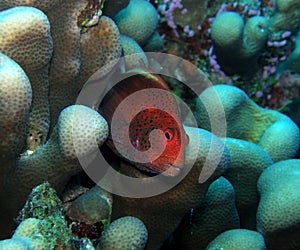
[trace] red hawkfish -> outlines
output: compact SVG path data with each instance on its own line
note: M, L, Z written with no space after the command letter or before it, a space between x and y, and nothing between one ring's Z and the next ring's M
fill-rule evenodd
M101 114L107 121L110 129L110 133L106 145L115 153L122 158L128 161L140 170L148 172L152 174L161 174L169 176L177 176L184 165L184 153L189 141L188 137L184 130L179 117L178 108L174 97L161 77L152 73L141 70L131 71L130 76L126 78L117 84L107 93L102 102L99 110ZM133 71L136 75L131 75Z

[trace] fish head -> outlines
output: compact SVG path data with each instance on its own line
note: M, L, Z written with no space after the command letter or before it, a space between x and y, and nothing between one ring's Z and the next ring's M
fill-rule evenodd
M169 176L175 176L180 173L180 169L184 167L184 153L189 141L188 137L184 130L178 117L175 117L165 111L153 108L148 108L138 113L132 121L129 128L129 132L131 143L138 151L149 151L149 154L153 153L153 160L142 164L136 163L133 165L142 170L157 174L161 174ZM156 153L155 148L162 148L156 145L164 145L164 148L159 157L155 157ZM159 136L151 137L151 133L155 130L160 130ZM154 149L150 151L150 148Z

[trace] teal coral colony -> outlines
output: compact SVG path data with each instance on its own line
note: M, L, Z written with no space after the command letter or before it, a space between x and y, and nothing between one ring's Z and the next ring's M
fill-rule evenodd
M300 250L300 245L300 34L300 0L26 0L0 0L0 250L60 250L134 250Z

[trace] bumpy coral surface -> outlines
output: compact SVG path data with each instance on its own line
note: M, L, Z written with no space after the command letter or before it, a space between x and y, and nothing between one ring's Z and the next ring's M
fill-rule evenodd
M268 167L274 163L271 158L259 145L242 140L231 138L226 138L225 143L229 150L232 159L230 167L224 175L224 177L228 179L235 189L236 195L236 204L241 221L241 228L255 229L256 219L256 214L259 198L257 192L257 181L262 172Z
M263 234L266 239L267 246L271 248L290 249L296 249L300 247L299 234L300 226L299 228L300 220L300 194L299 183L300 159L290 159L292 160L287 160L276 163L265 170L260 177L258 181L258 191L261 197L257 213L257 230Z
M211 37L215 47L215 51L218 62L224 72L229 74L251 75L255 70L255 65L260 53L266 44L268 36L268 21L263 17L258 17L258 16L250 18L245 24L243 18L238 14L234 12L224 12L216 18L212 25Z
M148 1L142 0L130 0L129 5L124 9L119 12L114 18L119 29L122 34L132 38L141 46L145 44L148 38L150 37L157 27L158 21L158 15L156 10Z
M261 108L250 99L260 100L259 86L263 87L261 93L266 99L275 101L282 92L263 92L267 89L276 89L282 82L275 74L286 70L299 71L299 37L296 37L300 22L299 0L254 1L248 0L237 1L151 0L55 0L51 1L33 0L2 0L0 4L0 231L0 249L123 249L158 249L162 246L185 249L266 249L265 242L269 249L299 249L299 161L291 159L299 152L300 130L291 119L279 112ZM109 184L127 194L142 188L129 186L118 174L123 174L145 184L167 186L174 181L173 177L151 175L135 167L101 145L108 139L109 127L104 118L95 111L102 93L95 92L96 100L77 100L79 92L86 86L101 82L103 89L108 89L115 76L129 69L117 63L121 56L139 52L139 58L131 67L143 66L175 74L178 81L190 81L195 89L203 91L196 104L196 96L166 77L171 90L193 107L200 128L183 126L190 138L185 155L185 165L179 175L185 177L165 193L145 198L133 198L111 194L95 185L82 171L82 160L91 163L99 148L107 154L107 159L118 173ZM214 83L229 82L248 90L249 97L236 87L221 85L204 90L207 79L185 66L185 62L177 64L171 60L158 63L155 58L148 61L143 51L167 51L189 59L200 67ZM79 197L68 200L64 211L58 196L74 183L89 191ZM32 188L45 181L49 182L55 191L45 184L36 187L26 200ZM288 80L282 87L285 93L291 91ZM217 109L216 99L211 97L212 91L223 105ZM297 79L291 89L298 91ZM17 213L25 205L16 222ZM156 183L152 177L159 177ZM240 227L259 232L236 228Z
M148 239L148 234L147 229L143 222L139 219L130 216L126 216L113 221L100 238L100 241L96 249L99 250L108 250L115 249L113 250L131 249L142 250L144 249Z
M232 185L224 177L220 177L209 186L203 202L199 208L193 209L190 212L179 226L179 228L175 234L176 243L180 249L205 249L210 242L221 233L227 230L237 228L240 226L238 213L235 204L235 192Z
M29 155L23 154L19 160L17 169L13 169L8 165L6 175L2 176L3 180L3 188L0 196L1 200L1 211L4 211L1 215L1 220L6 221L6 225L12 225L12 218L15 217L17 212L21 207L32 187L46 180L50 182L57 190L61 192L70 177L81 170L81 166L76 157L83 157L92 153L97 147L97 143L102 144L106 139L108 132L107 123L97 112L87 107L79 105L74 105L62 111L57 124L54 128L49 140L41 147L36 150L33 154Z
M243 91L235 87L220 84L207 89L199 96L196 115L197 121L200 127L209 130L211 129L211 117L209 117L206 111L206 107L211 107L215 110L210 115L216 119L221 118L224 113L226 117L226 121L219 120L220 124L226 123L227 131L226 137L230 137L245 140L259 145L269 154L274 162L294 157L299 148L300 136L299 128L297 126L290 118L277 111L264 109L255 104ZM222 103L222 107L218 107L213 104L215 98L210 98L216 94ZM285 134L281 132L285 130ZM218 134L218 131L214 131Z
M32 92L29 80L22 68L13 60L1 53L0 54L0 98L1 102L0 111L1 125L0 123L1 133L1 149L1 164L6 164L5 161L14 160L19 155L23 147L22 144L24 141L27 134L27 124L29 116L29 111L32 98ZM1 178L5 175L4 168L1 168ZM1 183L3 183L2 179Z
M48 69L50 60L52 55L53 47L52 38L50 34L50 24L46 15L41 11L32 7L14 7L0 12L0 51L8 56L19 64L29 78L33 93L30 116L30 126L31 130L39 132L42 137L42 142L45 142L50 124L48 97Z
M148 61L146 56L145 55L143 50L136 41L131 38L124 35L121 35L121 42L124 53L125 58L126 62L126 68L130 69L133 68L143 67L148 66Z
M260 233L254 231L243 229L233 229L235 230L230 230L225 232L221 234L217 237L210 243L206 249L207 250L221 249L240 250L266 250L264 239Z
M141 219L147 227L149 234L149 240L147 245L147 249L158 249L163 243L177 227L184 216L193 208L199 207L203 200L209 184L216 179L229 167L230 161L230 156L223 142L207 131L190 127L186 127L185 129L190 139L190 142L187 149L185 161L187 165L194 161L196 156L196 161L192 169L180 183L170 190L159 195L147 198L139 199L130 198L118 196L114 196L114 201L112 219L130 215ZM127 165L123 165L120 170L127 175L140 178L147 176ZM126 183L123 183L117 179L115 182L123 189L129 193L131 192ZM201 176L205 176L207 181L198 183ZM162 185L164 179L162 179L160 185ZM157 214L161 216L157 220Z

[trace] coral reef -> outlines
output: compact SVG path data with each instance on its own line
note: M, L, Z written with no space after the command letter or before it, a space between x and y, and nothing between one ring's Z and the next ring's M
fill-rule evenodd
M175 233L175 237L174 237L179 249L205 249L208 244L211 241L221 233L228 230L240 227L239 218L235 204L235 192L233 186L223 177L221 177L213 182L209 187L201 205L195 209L191 209L191 213L186 216L181 223Z
M277 249L292 250L300 248L299 233L299 158L300 141L299 124L299 35L300 21L299 0L254 1L216 0L209 1L177 0L57 0L52 1L32 0L2 0L0 6L0 223L0 249L212 249ZM182 163L180 170L170 163L163 165L175 177L146 172L140 162L124 161L125 156L108 147L110 141L122 144L122 140L113 140L110 125L99 113L110 106L98 107L97 99L89 106L83 102L75 102L86 81L101 68L94 80L99 80L105 90L109 89L117 74L123 77L122 83L133 84L127 76L135 71L156 79L165 72L175 75L176 80L164 75L158 82L177 96L172 103L186 135L185 152L180 143L181 153L175 160ZM90 163L96 158L96 151L101 153L117 174L111 180L108 170L96 186L81 162ZM144 52L163 51L186 58L204 71L200 73L188 67L188 62L167 60L159 62L154 58L149 59ZM147 187L166 186L178 179L177 183L164 192L146 197L130 196L136 191ZM179 100L183 99L194 113L199 128L186 113ZM140 181L144 186L128 186L128 178ZM140 116L139 130L143 130L149 121ZM116 64L122 55L136 55L125 59L125 64ZM180 82L189 82L198 92L194 93ZM140 90L148 84L140 77L138 82ZM102 185L106 180L112 188L108 193ZM174 146L160 156L176 151ZM163 134L163 138L169 140L171 134ZM142 99L135 98L134 107ZM218 108L214 95L221 104ZM140 144L139 138L131 144ZM150 136L149 145L155 144ZM102 163L96 166L105 169Z
M148 1L142 0L130 0L129 5L124 9L117 13L114 19L119 29L121 34L125 35L133 39L141 46L143 46L156 29L158 22L158 15L156 10Z
M259 145L242 140L231 138L226 138L225 143L230 153L232 161L230 167L224 176L233 185L236 195L236 206L238 211L241 224L241 227L253 230L256 228L256 214L259 198L257 192L257 182L259 177L264 170L274 163L271 158Z
M41 11L35 8L29 7L16 7L0 12L0 30L1 34L0 39L0 51L11 58L22 67L29 79L33 93L33 97L31 105L30 120L30 125L31 129L39 132L42 137L42 143L45 142L50 124L48 97L48 73L49 63L52 55L53 47L52 39L50 33L50 24L46 15ZM20 22L20 16L22 16L22 22Z
M2 180L1 199L1 220L6 222L6 229L11 228L7 225L12 225L12 218L16 216L17 211L21 208L31 188L44 181L49 181L60 193L71 176L81 171L81 166L77 159L78 156L87 156L92 153L94 138L100 144L104 142L108 133L107 123L98 113L87 107L78 105L74 105L63 110L60 116L57 124L54 128L49 139L44 145L35 150L33 154L28 155L24 154L15 162L8 161L2 168L4 172L1 176ZM17 167L14 166L17 162Z
M224 232L217 237L210 243L206 249L208 250L221 249L242 250L264 250L268 249L266 248L264 240L261 234L257 232L249 230L243 229L235 229Z
M214 113L209 115L217 118L221 116L225 111L227 131L226 137L230 137L243 140L257 144L265 150L271 157L274 162L291 158L295 156L299 148L300 136L299 129L295 123L288 117L277 111L264 109L255 104L243 91L235 87L221 84L209 88L202 92L198 99L196 118L200 128L211 131L211 119L206 112L206 108L210 106L213 107L214 100L209 97L216 91L223 105L222 108L214 108ZM285 134L281 133L285 130ZM215 135L219 135L217 131Z
M271 16L270 23L271 27L270 27L272 31L277 32L281 30L289 30L293 32L297 31L299 28L300 23L299 19L300 15L299 6L300 8L300 2L297 0L278 0L276 1L275 2L275 13Z
M265 46L268 38L268 21L263 17L256 16L249 18L245 24L244 23L243 18L234 12L224 12L217 17L212 24L211 31L211 35L212 41L215 46L215 51L218 62L225 73L230 75L233 74L238 74L246 76L253 74L256 70L257 66L256 66L258 58Z
M132 69L137 68L141 65L144 65L144 67L148 67L148 61L146 55L145 55L143 50L136 41L131 38L124 35L120 35L121 43L123 49L124 55L126 58L126 69Z
M21 211L18 218L21 222L13 235L11 239L1 241L0 245L5 249L14 245L19 250L18 244L25 243L27 248L23 249L54 249L58 247L61 247L65 249L71 249L72 243L72 236L71 232L67 227L67 225L64 219L62 203L57 196L55 190L50 187L49 183L43 183L32 190L24 207Z
M258 191L261 198L259 204L257 215L257 229L265 238L267 247L271 249L296 249L300 247L299 233L300 217L299 202L300 198L299 189L299 179L300 159L292 159L279 162L272 165L263 172L258 181Z
M148 233L146 227L142 221L134 217L130 216L126 216L118 219L111 223L107 229L102 235L99 240L99 244L97 246L96 250L107 250L114 249L118 250L125 249L131 249L142 250L145 248L148 238Z
M230 162L230 156L223 142L207 131L190 127L185 128L190 140L186 153L186 165L197 155L196 161L192 169L187 175L177 186L166 192L152 197L140 199L130 198L114 195L114 202L112 214L112 219L127 216L133 216L142 220L145 224L148 230L149 236L149 240L146 249L158 249L176 228L184 216L193 208L198 208L203 201L206 192L210 183L217 179L229 166ZM127 175L141 178L146 176L133 168L129 168L127 164L122 164L120 171ZM199 183L199 176L202 171L210 176L207 181L203 183ZM115 182L123 189L131 192L125 183L120 182L117 178ZM217 164L217 168L215 171L203 168L205 161L208 161L206 165L209 168L213 168L214 164ZM215 162L220 155L220 161ZM166 177L160 181L167 181ZM209 153L212 156L208 157ZM159 220L157 217L159 214Z
M65 107L75 102L79 90L89 76L108 61L118 58L121 54L121 46L119 42L119 33L113 21L107 17L101 17L95 32L87 32L81 35L81 22L86 18L90 18L89 3L85 1L65 1L59 5L34 2L27 4L43 9L48 15L33 7L16 7L0 11L1 22L0 51L13 59L14 61L1 54L1 102L3 101L1 112L1 135L5 136L1 144L1 225L1 238L13 229L13 218L24 203L27 196L32 188L47 179L60 193L70 177L81 170L76 154L82 155L90 154L91 140L95 139L100 145L105 140L108 132L107 124L98 113L84 106L72 106L66 109L61 114L55 127L58 115ZM88 147L80 152L76 152L72 141L77 138L78 146ZM90 47L90 40L97 40L99 36L94 37L94 33L101 34L100 42ZM24 1L2 3L1 8L6 8L8 4L23 5ZM71 10L66 16L64 8ZM53 126L49 134L50 121ZM90 36L87 44L84 38ZM51 117L48 111L51 106ZM70 84L76 80L76 84Z

